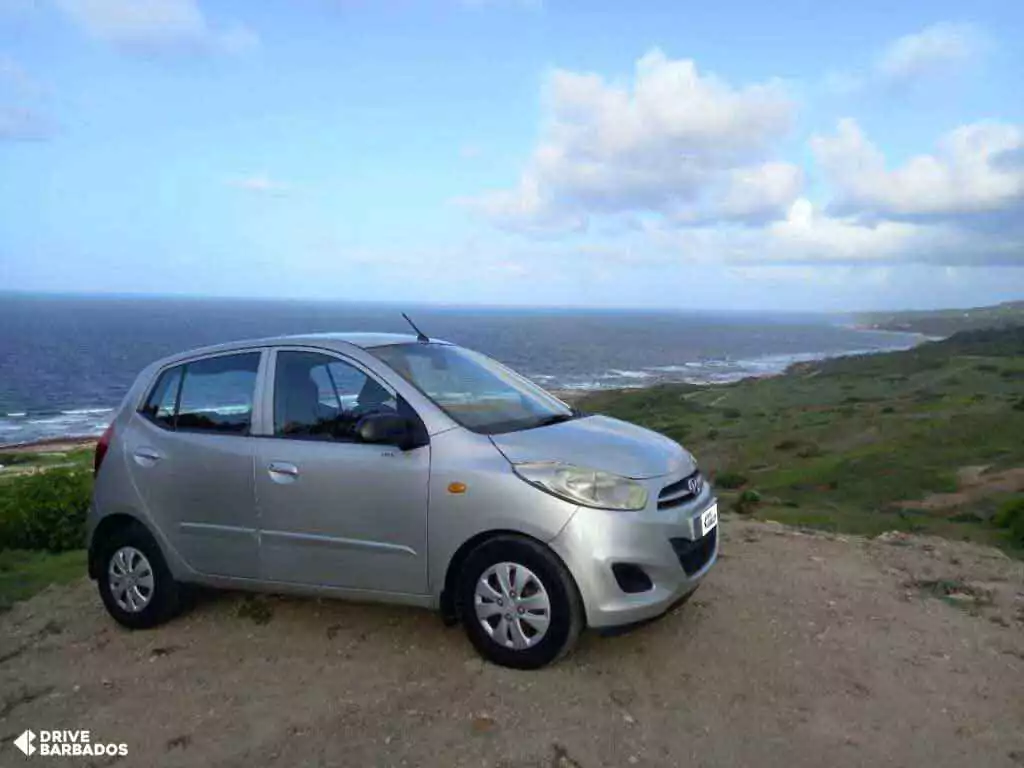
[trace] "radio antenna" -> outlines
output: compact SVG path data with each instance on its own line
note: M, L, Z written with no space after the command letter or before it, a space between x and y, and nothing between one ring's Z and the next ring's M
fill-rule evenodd
M417 342L426 343L430 342L429 337L421 331L406 313L402 312L402 317L404 318L417 334Z

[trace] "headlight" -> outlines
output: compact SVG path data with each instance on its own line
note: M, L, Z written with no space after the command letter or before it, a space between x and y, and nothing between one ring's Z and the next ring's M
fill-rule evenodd
M530 462L513 465L516 473L527 482L568 501L589 507L618 510L640 510L646 506L648 498L647 490L635 481L612 473L556 462Z

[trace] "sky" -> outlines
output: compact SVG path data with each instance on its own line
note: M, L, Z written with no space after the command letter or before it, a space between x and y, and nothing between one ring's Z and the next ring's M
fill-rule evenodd
M0 0L0 290L244 296L473 304L724 309L847 310L985 305L1024 295L1024 1L919 0L843 3L797 0L262 0Z

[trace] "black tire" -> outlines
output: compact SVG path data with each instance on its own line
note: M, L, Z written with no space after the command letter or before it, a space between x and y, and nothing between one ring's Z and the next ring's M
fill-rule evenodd
M101 598L109 614L120 624L131 629L148 629L167 622L180 612L183 602L183 587L173 579L155 539L141 524L133 523L117 529L97 545L98 563L97 583ZM131 547L141 553L149 562L153 578L153 588L148 603L140 611L132 612L119 605L111 590L110 575L112 557L124 547Z
M517 669L536 669L560 659L573 648L584 625L584 610L575 581L563 563L550 549L531 539L509 535L496 537L485 542L470 553L462 568L457 589L461 620L468 638L482 657L496 664ZM521 650L500 644L485 628L477 615L475 602L477 584L489 568L500 563L513 563L529 569L542 585L550 603L549 620L546 631L537 643Z

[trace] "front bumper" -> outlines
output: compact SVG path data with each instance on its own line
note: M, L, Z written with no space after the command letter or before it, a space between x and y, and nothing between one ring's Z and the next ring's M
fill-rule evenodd
M719 539L717 526L705 537L700 537L700 515L717 501L706 485L701 494L683 506L659 510L655 501L644 511L626 512L580 508L550 545L565 562L575 579L584 603L588 626L595 628L613 627L643 621L660 615L687 594L695 589L717 559ZM621 588L611 568L617 563L638 566L650 579L652 586L644 592L628 593Z

